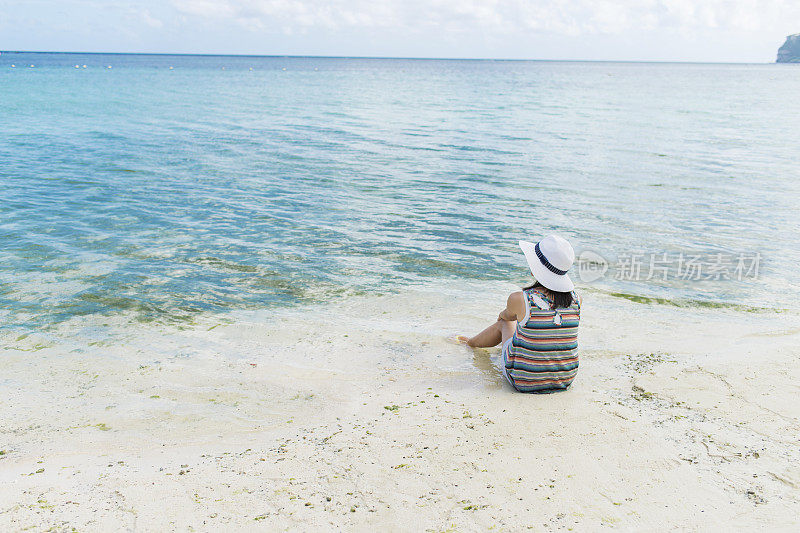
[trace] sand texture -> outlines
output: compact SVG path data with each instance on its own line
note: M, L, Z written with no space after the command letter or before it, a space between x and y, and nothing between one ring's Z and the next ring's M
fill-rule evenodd
M581 337L581 366L577 380L567 393L527 395L512 392L497 368L497 350L472 350L447 343L447 335L476 329L495 314L493 301L462 305L452 313L453 300L431 298L415 318L397 323L397 299L371 298L324 310L295 310L285 315L202 323L178 332L143 326L129 336L91 349L66 348L32 336L5 345L0 383L0 530L109 531L335 530L443 531L660 530L798 530L800 513L800 336L795 315L648 305L586 292Z

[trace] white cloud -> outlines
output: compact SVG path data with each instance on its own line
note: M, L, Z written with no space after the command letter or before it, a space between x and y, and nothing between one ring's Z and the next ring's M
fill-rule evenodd
M440 57L478 57L724 61L769 61L787 34L800 31L800 0L329 0L98 0L0 0L0 33L7 48L67 50L242 53Z
M158 29L163 27L164 25L163 21L153 16L152 15L149 10L145 9L141 13L142 18L147 26Z
M280 28L301 32L313 28L332 30L354 28L403 31L412 33L431 28L449 32L473 31L492 32L510 32L541 31L567 35L594 34L621 34L630 30L669 28L683 30L720 28L749 31L767 30L790 18L800 21L800 3L793 0L650 0L576 0L568 3L548 0L242 0L171 0L179 12L218 21L233 20L251 29Z
M211 18L229 18L235 15L236 11L232 2L224 0L173 0L173 3L178 10L188 14Z

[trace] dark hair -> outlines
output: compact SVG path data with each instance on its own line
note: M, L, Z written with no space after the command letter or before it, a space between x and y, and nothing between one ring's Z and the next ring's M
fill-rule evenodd
M527 290L535 288L542 288L550 295L553 301L553 309L564 308L569 308L573 302L572 292L562 292L554 291L545 287L537 281L523 288L523 290Z

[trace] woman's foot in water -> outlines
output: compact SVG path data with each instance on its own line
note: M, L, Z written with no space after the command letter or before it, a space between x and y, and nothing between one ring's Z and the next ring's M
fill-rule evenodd
M455 344L469 346L469 343L470 337L463 335L455 335L448 338L449 341Z

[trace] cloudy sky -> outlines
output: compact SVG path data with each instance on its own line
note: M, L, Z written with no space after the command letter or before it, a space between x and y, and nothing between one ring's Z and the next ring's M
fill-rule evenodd
M625 60L651 60L771 62L787 34L800 32L800 0L459 0L0 0L0 50L25 50L310 55Z

